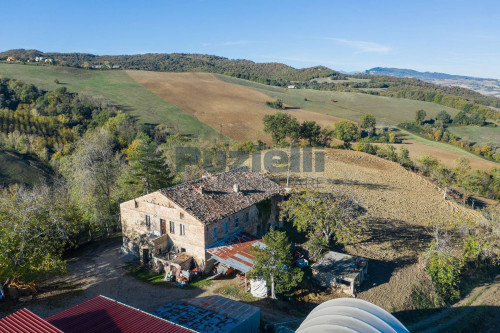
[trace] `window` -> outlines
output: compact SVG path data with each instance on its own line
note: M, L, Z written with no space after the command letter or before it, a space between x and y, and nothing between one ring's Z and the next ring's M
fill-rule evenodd
M138 208L139 207L139 203L135 200L134 199L135 208Z
M185 235L185 225L183 224L179 224L180 230L180 234L181 236Z
M170 223L170 233L174 234L175 232L175 223L172 221L168 222Z
M213 229L213 231L212 236L214 240L217 239L217 230L215 226Z
M181 211L180 214L180 219L184 219L184 215Z
M235 218L235 224L234 222L235 228L237 228L239 227L239 218Z
M224 231L227 235L228 231L229 223L227 220L224 225Z
M149 229L151 225L151 220L149 215L145 215L145 220L147 228Z
M245 217L245 223L248 224L249 220L249 214L250 213L246 212Z

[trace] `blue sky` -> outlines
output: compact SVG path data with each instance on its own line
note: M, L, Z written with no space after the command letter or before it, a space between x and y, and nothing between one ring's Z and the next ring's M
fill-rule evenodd
M410 1L360 1L277 1L215 1L190 0L180 1L114 1L26 1L21 2L1 0L0 15L2 26L0 30L0 51L15 48L35 48L43 51L86 52L97 54L130 54L154 52L167 53L176 52L213 54L231 58L248 59L258 62L282 62L299 68L315 65L324 65L334 69L348 71L363 70L377 66L406 68L475 76L500 78L500 1L462 1L458 0Z

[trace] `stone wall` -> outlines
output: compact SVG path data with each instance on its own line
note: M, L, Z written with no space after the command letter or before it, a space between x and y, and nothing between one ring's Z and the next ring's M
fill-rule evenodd
M250 233L259 237L268 230L270 226L278 226L278 203L283 199L279 195L233 214L217 222L206 225L201 222L179 207L158 191L126 202L120 205L123 240L122 251L133 255L142 259L144 249L149 250L149 256L155 255L160 245L162 251L169 251L173 249L177 252L185 252L193 257L197 264L202 267L206 267L206 271L210 269L213 264L208 263L209 256L205 250L213 243L240 230ZM152 240L162 235L160 219L165 220L165 226L167 238L162 238L162 242L156 244L156 248ZM180 224L184 225L185 235L180 235ZM145 221L148 214L150 223L149 227ZM174 223L174 229L171 233L170 222ZM212 237L214 228L216 229L216 238Z
M186 212L172 203L164 196L161 193L155 192L154 193L125 202L120 205L123 239L123 252L130 253L140 257L142 248L152 248L152 243L148 240L161 235L161 228L160 219L165 220L166 233L169 239L164 250L170 250L173 245L178 252L182 250L194 257L199 265L205 260L204 225ZM180 224L184 225L185 235L180 235ZM149 228L146 223L146 214L151 218ZM170 222L174 222L174 229L171 233L170 226Z

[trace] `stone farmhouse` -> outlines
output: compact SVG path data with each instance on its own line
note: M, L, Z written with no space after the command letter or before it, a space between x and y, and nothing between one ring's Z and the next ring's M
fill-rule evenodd
M182 254L193 258L196 264L202 271L207 272L213 267L213 262L206 250L222 240L238 232L244 232L259 237L271 227L280 227L278 205L283 196L283 189L276 183L247 168L239 168L215 175L209 175L199 179L154 192L123 203L120 206L123 241L122 251L140 258L143 263L152 262L157 265L159 260L166 266L174 253L177 259Z

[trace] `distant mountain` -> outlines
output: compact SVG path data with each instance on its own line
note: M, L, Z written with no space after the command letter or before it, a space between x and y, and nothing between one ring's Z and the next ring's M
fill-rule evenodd
M427 82L447 86L456 86L473 90L482 94L490 96L500 97L500 80L496 79L471 77L467 76L456 75L434 72L420 72L415 70L394 68L376 67L365 71L366 74L373 75L384 75L402 78L416 78Z
M11 57L17 60L25 61L39 57L49 58L59 65L79 67L88 67L96 69L117 68L170 72L204 72L224 74L261 83L283 86L292 81L305 81L322 77L329 77L343 79L345 75L324 66L319 66L297 69L281 63L257 63L248 60L232 59L211 55L178 53L166 54L157 53L153 54L121 55L97 55L82 53L63 53L43 52L36 50L15 49L0 53L0 61Z

